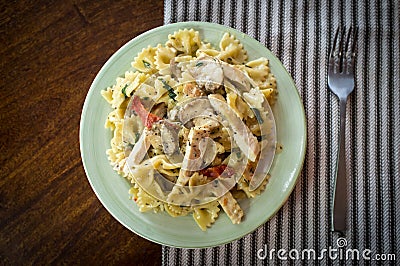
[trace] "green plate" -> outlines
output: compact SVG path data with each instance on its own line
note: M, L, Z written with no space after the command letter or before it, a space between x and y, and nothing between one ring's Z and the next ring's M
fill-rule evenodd
M177 247L192 248L210 247L227 243L242 237L258 228L274 215L285 202L294 188L304 160L306 143L306 126L304 110L298 92L292 79L279 60L266 48L254 39L236 30L221 25L201 22L183 22L159 27L146 32L131 40L117 51L105 64L95 78L87 95L83 108L80 126L80 147L83 164L89 181L96 195L107 210L123 225L137 234L151 241L165 245ZM270 172L271 178L264 192L259 197L239 202L246 215L241 224L235 226L222 210L215 224L205 232L201 230L191 216L174 218L165 213L141 213L134 202L129 199L129 181L115 173L109 163L105 152L110 147L111 131L104 128L105 120L111 108L101 96L100 91L115 83L116 77L124 74L126 70L131 68L130 64L134 57L147 45L155 46L159 43L165 44L168 34L183 28L192 28L200 32L202 39L212 43L216 48L224 32L230 32L243 44L248 53L250 60L263 56L269 59L272 73L276 76L279 93L278 101L273 108L277 129L277 141L283 145L283 151L276 155Z

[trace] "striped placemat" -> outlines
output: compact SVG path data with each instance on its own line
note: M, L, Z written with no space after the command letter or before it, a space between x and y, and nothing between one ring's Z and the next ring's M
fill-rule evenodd
M234 242L214 248L200 249L180 249L163 246L163 265L237 265L280 264L284 262L299 263L314 261L312 251L316 251L315 264L342 264L348 258L347 263L357 265L365 262L363 255L371 258L370 262L382 264L396 264L391 254L395 254L398 264L400 260L400 95L399 1L371 1L269 1L253 0L237 1L165 0L164 13L164 24L193 20L214 22L235 28L255 38L277 55L293 78L303 101L307 119L308 142L305 163L298 183L288 201L272 219L252 233ZM349 211L349 228L345 238L339 239L338 234L330 232L330 210L334 171L338 144L339 116L338 100L327 88L327 58L334 31L340 25L346 26L359 25L356 86L348 102L347 109L346 134ZM372 259L387 259L384 263ZM358 250L359 260L355 259ZM339 249L335 253L331 249Z

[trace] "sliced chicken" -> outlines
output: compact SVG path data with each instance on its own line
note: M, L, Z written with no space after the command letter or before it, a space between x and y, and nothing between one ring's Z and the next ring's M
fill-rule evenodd
M221 62L214 58L207 56L203 56L205 57L199 58L195 63L195 67L188 69L190 74L195 78L196 82L200 84L204 85L206 91L213 92L220 87L223 83L224 75L223 71L221 67Z
M186 83L183 87L183 92L186 96L191 97L200 97L205 95L205 92L196 85L192 83Z
M221 64L222 68L224 77L224 85L231 88L232 86L237 89L240 94L244 92L248 92L251 88L251 85L250 80L243 72L238 69L235 68L228 64L224 63Z
M251 161L255 161L257 156L260 151L260 146L256 138L249 129L236 114L223 99L221 95L212 94L208 96L210 103L216 112L220 114L223 118L229 125L233 132L233 137L237 145L247 158Z
M204 115L205 116L200 116L193 119L193 122L195 126L208 128L212 131L218 128L220 125L216 118L215 119L215 115L211 115L206 116Z
M218 201L227 215L229 217L233 224L238 224L240 223L243 216L243 211L236 200L235 199L229 191L225 195L218 199Z
M211 107L209 99L206 97L200 97L202 98L197 98L193 100L189 101L182 106L178 113L178 118L184 125L192 119L197 117L212 116L214 115L213 110L213 108Z
M208 137L210 133L210 129L199 127L192 127L189 132L188 139L186 146L186 150L185 154L177 181L176 180L176 185L168 197L170 200L176 197L176 193L184 193L185 189L181 186L186 186L190 178L194 171L202 170L204 163L210 163L214 159L216 154L216 150L215 145L208 143ZM209 162L204 162L204 159L211 161ZM208 145L214 145L214 149ZM208 152L207 156L204 156L205 152ZM213 157L211 154L215 154ZM205 142L202 144L200 143Z
M185 155L182 166L182 170L186 171L197 171L202 169L204 164L208 164L215 158L216 154L216 149L215 145L212 140L208 138L211 132L210 128L200 127L192 127L190 130L187 143ZM204 155L208 152L207 156Z
M201 169L203 167L211 164L214 160L217 154L217 146L213 140L211 138L207 137L201 139L199 145L199 146L201 154L200 156L202 161Z
M174 123L168 122L163 121L160 128L163 150L166 155L171 155L179 151L179 135L180 126Z
M179 132L181 128L180 124L175 123L164 120L160 128L160 131L163 149L164 153L169 156L168 157L172 163L177 163L182 162L183 158L183 155L180 150L179 141Z
M147 128L144 128L144 129L137 142L134 146L126 161L129 166L131 167L137 165L138 165L142 162L145 157L150 146L150 142L148 139L149 132Z

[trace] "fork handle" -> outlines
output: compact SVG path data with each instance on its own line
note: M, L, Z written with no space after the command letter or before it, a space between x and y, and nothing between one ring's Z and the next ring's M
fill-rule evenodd
M340 98L340 123L339 142L339 146L336 170L335 177L336 175L334 190L334 200L332 214L332 230L335 231L344 233L346 229L347 213L347 185L346 170L345 147L345 135L346 113L346 109L347 97L345 98Z

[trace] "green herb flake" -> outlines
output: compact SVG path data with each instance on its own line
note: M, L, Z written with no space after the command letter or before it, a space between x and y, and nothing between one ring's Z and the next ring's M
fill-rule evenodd
M195 66L198 67L203 66L204 63L200 61L196 63Z
M251 108L254 113L259 124L262 124L264 122L261 116L261 114L259 110L260 109L254 108L253 107Z
M144 60L142 60L143 64L146 68L151 68L151 64Z
M172 101L176 101L175 99L177 95L174 91L172 87L163 79L159 79L163 84L163 86L168 92L169 97L172 99L174 100Z
M218 187L218 183L219 183L218 179L216 179L212 182L215 183L213 185L214 187Z
M240 152L240 148L239 147L235 147L231 149L231 153L236 153Z
M136 132L135 135L135 143L137 143L140 137L140 133L138 132Z
M125 84L125 85L122 89L121 91L122 93L125 97L125 98L129 97L126 95L126 90L128 86L128 84Z

